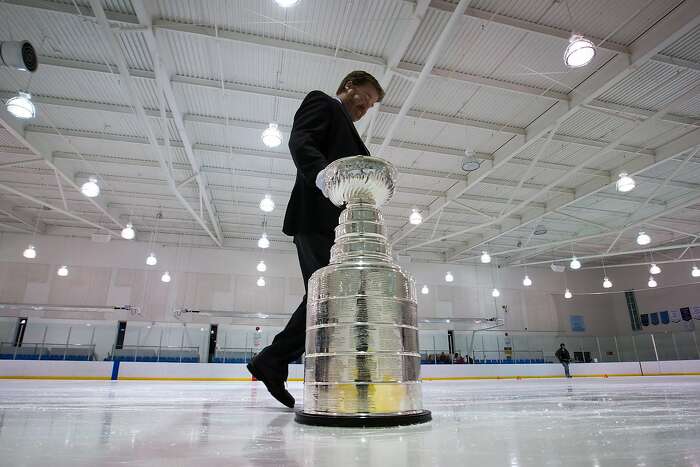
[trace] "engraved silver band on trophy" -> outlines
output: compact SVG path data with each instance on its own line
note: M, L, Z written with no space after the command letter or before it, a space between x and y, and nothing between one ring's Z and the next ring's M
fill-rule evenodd
M389 163L374 157L356 156L337 160L327 167L325 182L329 199L337 206L346 205L340 216L329 265L315 272L308 282L305 359L304 408L296 414L296 421L306 424L340 426L390 426L427 422L432 416L422 406L417 319L417 301L415 281L394 263L379 207L393 196L398 171Z

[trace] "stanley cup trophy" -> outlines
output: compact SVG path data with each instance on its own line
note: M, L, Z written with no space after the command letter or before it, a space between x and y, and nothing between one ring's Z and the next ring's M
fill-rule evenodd
M404 273L393 261L381 213L378 208L393 196L398 171L390 164L378 158L356 156L336 160L326 168L325 186L330 200L337 206L347 205L340 216L330 257L330 264L314 273L308 282L305 357L304 408L296 413L296 422L313 425L361 427L406 425L426 422L431 419L430 411L423 410L420 379L420 358L418 342L416 286L413 278Z

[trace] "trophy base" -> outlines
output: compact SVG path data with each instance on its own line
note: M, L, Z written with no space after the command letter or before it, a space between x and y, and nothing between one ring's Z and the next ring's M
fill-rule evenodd
M348 416L308 414L300 410L295 412L295 421L301 424L319 426L362 428L401 426L425 423L432 419L431 412L426 410L417 413L394 415L366 415Z

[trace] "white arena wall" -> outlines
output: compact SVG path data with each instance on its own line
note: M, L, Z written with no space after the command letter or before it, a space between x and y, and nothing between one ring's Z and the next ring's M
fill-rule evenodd
M133 362L94 362L33 361L0 361L0 379L96 379L111 380L115 372L115 366L119 366L116 375L118 380L191 381L251 381L251 377L243 364L192 364ZM513 364L492 365L423 365L421 369L422 379L426 381L437 380L447 380L541 378L563 377L563 367L558 364L531 364L527 365ZM700 359L679 361L600 363L583 363L570 365L571 373L574 377L650 376L673 375L700 375ZM289 375L290 381L303 381L303 365L292 364Z
M0 237L0 303L38 304L104 307L130 305L138 307L140 313L135 316L127 311L85 312L48 312L39 310L27 312L31 321L36 318L178 323L229 323L231 319L200 315L175 316L174 310L182 308L268 314L292 314L304 292L295 253L291 250L261 251L253 246L248 250L161 246L152 247L147 242L114 240L107 244L99 244L83 238L61 238L48 235L36 236L2 233ZM575 293L572 300L563 300L564 274L552 272L548 267L527 269L534 286L525 289L521 283L523 270L519 268L504 268L498 271L492 266L411 262L401 265L415 277L418 288L427 283L431 292L427 295L418 294L419 318L482 318L495 317L504 319L503 331L530 331L571 332L569 315L584 316L586 329L576 335L612 336L632 334L623 290L645 287L648 274L645 267L612 269L608 273L615 285L611 294L591 295L602 291L600 270L567 271L568 286ZM700 286L697 280L690 280L687 264L666 264L657 290L637 292L639 311L644 313L700 304ZM254 267L261 258L267 262L266 287L255 286L258 274ZM36 245L38 257L30 262L20 254L30 241ZM157 250L159 264L150 269L143 263L150 249ZM56 269L63 264L69 264L70 276L63 278L56 276ZM0 316L11 317L20 316L10 306L0 310ZM160 276L167 268L173 279L169 284L161 283ZM448 268L456 279L449 285L443 279ZM268 327L283 326L285 322L269 323L261 319L259 324ZM501 290L498 300L490 297L494 284ZM677 326L669 324L667 330L676 330Z

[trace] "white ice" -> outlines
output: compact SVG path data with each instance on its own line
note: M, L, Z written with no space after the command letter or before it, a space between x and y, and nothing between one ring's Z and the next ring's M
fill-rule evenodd
M424 425L384 429L347 429L303 426L294 422L293 412L279 405L268 395L261 383L44 381L0 381L0 465L141 466L179 465L214 466L278 465L283 466L533 466L700 466L700 377L627 377L602 379L507 380L431 382L423 383L424 405L433 412L433 422ZM301 397L301 383L290 383L290 390L299 401Z

